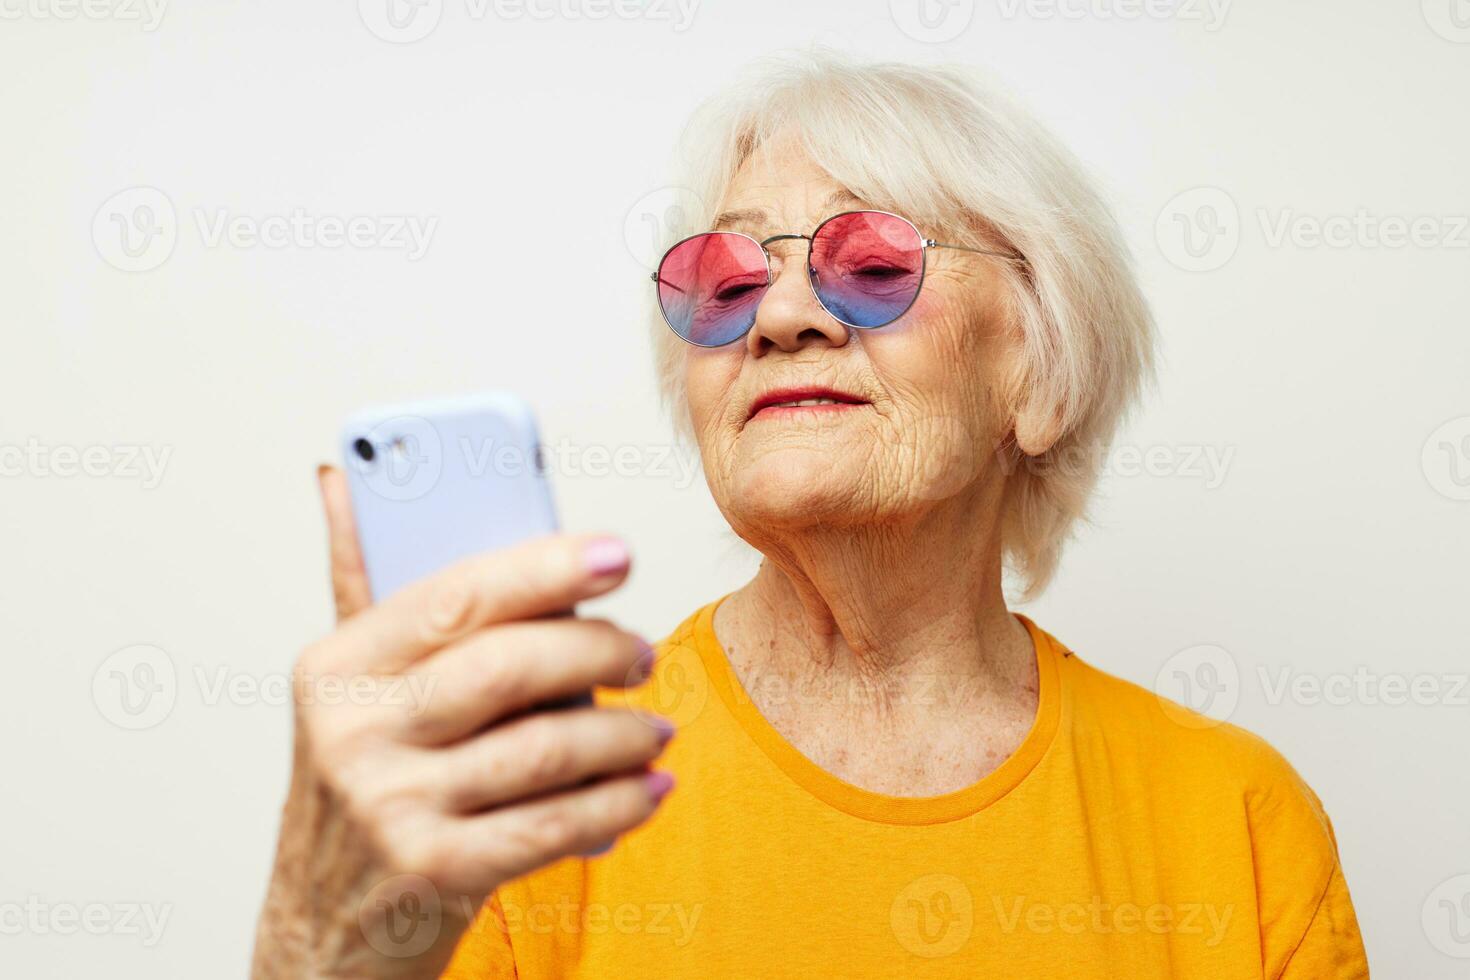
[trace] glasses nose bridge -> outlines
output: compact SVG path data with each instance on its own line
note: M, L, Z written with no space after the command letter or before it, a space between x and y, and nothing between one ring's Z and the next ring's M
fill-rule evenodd
M760 241L759 245L766 254L769 262L772 258L778 260L783 268L787 257L774 253L770 247L774 243L789 241L803 241L807 243L807 249L806 254L802 256L804 266L809 265L810 259L810 244L812 240L810 235L788 233L770 236Z

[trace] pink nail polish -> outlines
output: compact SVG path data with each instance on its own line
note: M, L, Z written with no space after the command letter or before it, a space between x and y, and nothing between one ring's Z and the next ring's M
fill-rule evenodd
M674 786L674 778L669 772L658 770L648 774L644 779L647 790L655 803L660 802Z
M664 718L652 715L649 719L650 723L655 729L658 734L660 744L666 745L674 736L676 732L676 727L672 722Z
M583 554L584 564L588 571L597 576L612 574L626 569L630 562L630 555L626 544L617 538L606 537L596 539L585 546Z
M645 641L641 642L642 649L635 667L636 675L642 679L646 679L651 676L655 665L656 655L654 648Z

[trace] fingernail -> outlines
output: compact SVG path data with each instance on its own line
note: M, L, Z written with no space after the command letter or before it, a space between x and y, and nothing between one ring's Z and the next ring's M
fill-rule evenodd
M619 572L627 568L630 562L630 555L625 543L619 539L611 537L597 538L585 546L583 553L584 564L588 571L599 576Z
M316 475L319 482L329 471L331 467L326 463L319 463L316 468Z
M605 843L582 853L584 857L595 857L603 855L609 852L617 841L615 837Z
M640 654L635 666L635 671L640 678L645 680L652 675L656 657L655 649L645 640L640 640Z
M668 772L661 770L657 770L644 777L645 786L654 803L660 802L674 786L674 777Z
M674 736L677 730L676 726L669 719L650 713L640 713L643 721L649 725L656 732L660 745L666 745Z

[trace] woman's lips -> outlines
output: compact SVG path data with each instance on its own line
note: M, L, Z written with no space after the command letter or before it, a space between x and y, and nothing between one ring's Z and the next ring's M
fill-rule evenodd
M774 390L761 395L752 406L748 420L758 417L770 417L800 413L824 413L842 411L868 404L866 400L854 395L828 388L791 388Z

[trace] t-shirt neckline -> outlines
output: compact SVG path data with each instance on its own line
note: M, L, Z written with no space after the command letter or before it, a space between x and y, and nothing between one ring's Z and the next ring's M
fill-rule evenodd
M996 769L971 785L949 793L926 797L893 796L860 788L826 771L795 748L765 719L735 673L714 630L714 615L728 594L702 608L694 625L694 644L711 683L732 717L777 768L803 789L835 809L864 820L890 824L919 825L945 823L975 814L994 803L1019 785L1041 760L1059 727L1061 693L1058 660L1062 653L1056 641L1024 615L1014 614L1028 630L1036 654L1038 683L1038 707L1031 726L1020 746Z

